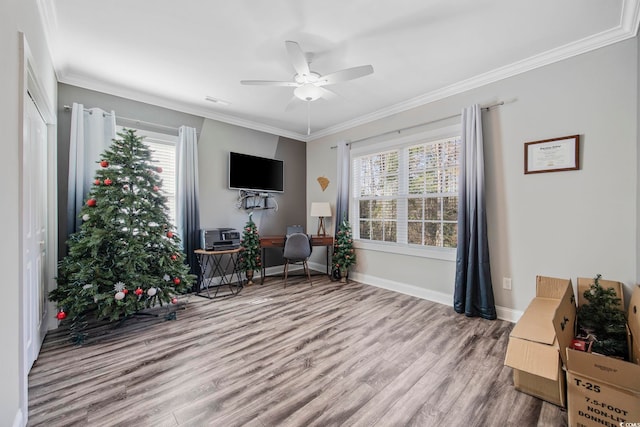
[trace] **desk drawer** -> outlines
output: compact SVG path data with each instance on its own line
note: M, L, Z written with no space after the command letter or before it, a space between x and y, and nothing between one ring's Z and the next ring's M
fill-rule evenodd
M268 237L260 237L260 243L261 247L283 247L284 245L284 237L280 237L276 236L274 237L270 237L266 236Z

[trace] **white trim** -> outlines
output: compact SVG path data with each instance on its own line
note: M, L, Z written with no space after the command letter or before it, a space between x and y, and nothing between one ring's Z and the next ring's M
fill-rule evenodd
M619 26L610 29L547 51L445 87L427 93L342 123L306 135L250 120L212 112L205 109L182 102L166 99L130 88L117 87L103 82L97 82L81 76L71 74L60 68L62 64L56 64L56 71L59 82L107 93L223 122L271 134L308 142L378 120L383 119L392 115L470 90L547 65L616 43L636 36L640 21L640 0L623 0ZM56 44L52 36L57 25L53 0L37 0L38 6L49 45ZM56 58L50 45L50 55L56 63Z
M19 408L14 418L13 422L12 427L21 427L26 426L26 421L23 414L23 411Z
M358 249L397 254L425 258L456 262L456 248L451 248L402 244L398 244L390 242L378 243L374 241L354 240L354 248Z
M426 300L453 307L453 294L450 294L427 289L413 285L372 276L355 272L351 272L349 276L352 280L365 284L419 298ZM516 322L522 316L522 312L508 308L496 306L496 310L498 319L512 322Z

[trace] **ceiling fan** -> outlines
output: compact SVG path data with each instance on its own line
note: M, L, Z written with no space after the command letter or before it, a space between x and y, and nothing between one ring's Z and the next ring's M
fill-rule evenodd
M286 48L294 69L296 73L291 81L244 80L241 80L241 84L248 85L281 86L290 87L294 87L294 99L310 102L321 98L330 99L336 96L335 92L325 88L325 86L359 78L373 73L373 68L370 64L346 69L323 75L311 70L309 66L312 58L311 54L305 54L297 42L293 41L285 41Z

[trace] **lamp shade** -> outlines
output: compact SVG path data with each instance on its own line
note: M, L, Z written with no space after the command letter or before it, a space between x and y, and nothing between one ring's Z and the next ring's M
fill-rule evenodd
M310 216L315 217L332 217L331 207L329 202L312 202L311 207Z

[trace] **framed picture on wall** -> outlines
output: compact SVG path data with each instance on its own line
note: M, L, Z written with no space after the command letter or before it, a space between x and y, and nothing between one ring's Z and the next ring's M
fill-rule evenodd
M579 170L579 135L572 135L563 137L530 142L525 143L524 158L524 173L526 174L575 170Z

